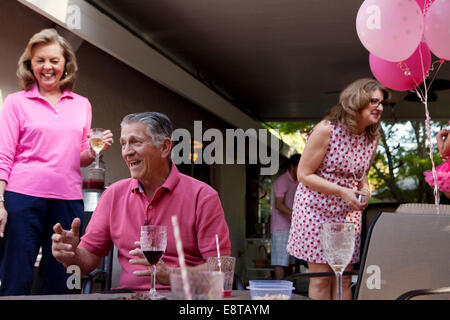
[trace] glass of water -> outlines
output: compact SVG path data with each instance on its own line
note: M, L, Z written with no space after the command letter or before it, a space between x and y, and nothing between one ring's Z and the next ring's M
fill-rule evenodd
M345 269L350 262L354 252L355 240L355 234L354 225L351 223L323 223L320 233L320 239L325 259L333 270L336 276L338 291L338 299L342 300L342 276Z

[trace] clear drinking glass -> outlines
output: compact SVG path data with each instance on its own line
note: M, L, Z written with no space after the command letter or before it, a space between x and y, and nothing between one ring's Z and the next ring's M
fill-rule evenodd
M99 159L100 151L103 149L104 145L103 137L103 133L106 129L98 128L92 128L90 132L89 139L90 144L95 153L96 158L95 159L95 168L99 168Z
M187 269L187 282L188 280L192 300L220 300L222 297L222 293L224 285L224 273L215 271L195 270ZM176 300L186 300L188 299L185 292L185 285L180 269L175 268L170 274L171 299Z
M235 268L236 258L231 256L222 256L219 261L219 257L208 257L207 259L208 271L218 271L224 273L224 284L222 293L223 297L229 297L231 296L234 277L234 272Z
M153 281L151 282L149 295L150 299L155 300L163 298L164 297L156 292L156 266L159 261L163 255L166 249L167 243L167 226L151 225L145 225L141 227L140 241L141 249L148 262L149 262L153 269Z
M333 270L336 276L338 291L338 299L342 300L342 275L345 269L350 262L354 252L355 240L355 234L354 225L351 223L323 223L320 233L320 239L325 259Z

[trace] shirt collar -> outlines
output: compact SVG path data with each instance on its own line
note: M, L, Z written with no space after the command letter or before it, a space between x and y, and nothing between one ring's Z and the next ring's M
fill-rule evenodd
M176 166L172 161L171 163L171 170L168 177L167 178L164 182L158 189L164 188L165 189L170 192L171 191L175 188L178 183L180 179L180 174ZM142 184L136 179L132 179L131 187L131 191L135 193L144 193L144 190Z
M33 86L30 90L26 91L25 92L25 96L32 99L35 98L44 99L44 98L39 91L38 85L36 81ZM72 91L68 90L64 90L62 94L60 99L66 98L70 98L73 99L73 95Z

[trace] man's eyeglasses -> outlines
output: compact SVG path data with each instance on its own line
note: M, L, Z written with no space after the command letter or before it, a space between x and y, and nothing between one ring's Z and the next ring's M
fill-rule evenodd
M380 105L384 106L385 102L386 101L375 99L370 99L370 103L373 107L374 106L378 107Z

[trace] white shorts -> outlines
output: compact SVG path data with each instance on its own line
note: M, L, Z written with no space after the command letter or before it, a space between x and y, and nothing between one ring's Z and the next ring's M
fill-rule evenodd
M286 250L289 234L289 230L273 230L271 237L271 264L274 266L283 266L287 267L287 266L295 264L295 257L289 255Z

